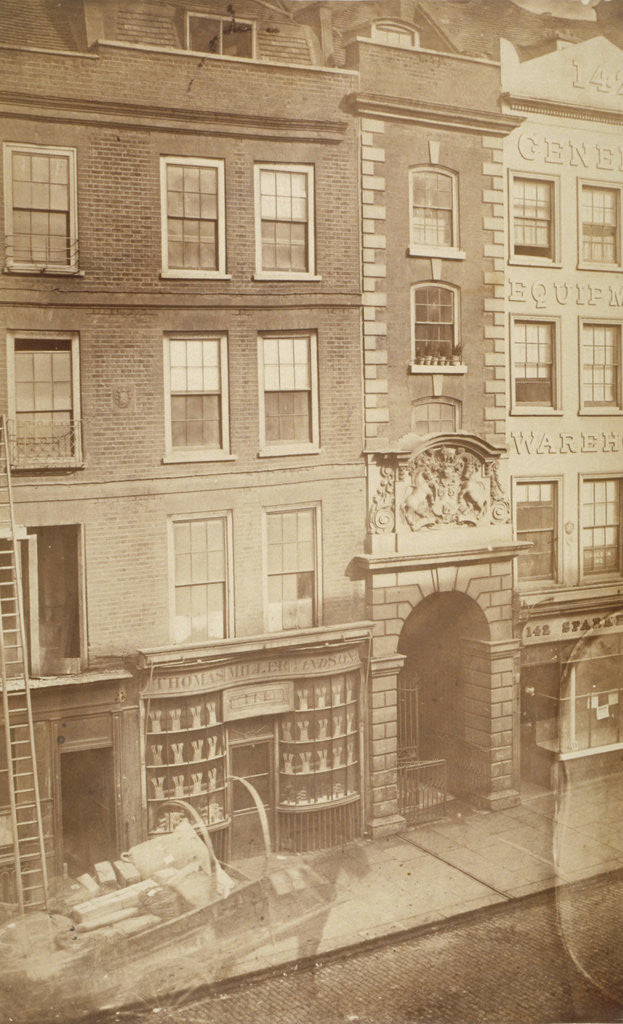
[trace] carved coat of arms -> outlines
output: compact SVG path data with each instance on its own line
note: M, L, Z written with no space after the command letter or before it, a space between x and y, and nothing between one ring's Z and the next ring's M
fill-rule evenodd
M400 513L407 526L413 531L436 525L477 525L484 521L488 511L490 495L490 483L484 472L484 465L471 453L463 449L444 446L421 454L409 460L405 468L410 485L400 505Z

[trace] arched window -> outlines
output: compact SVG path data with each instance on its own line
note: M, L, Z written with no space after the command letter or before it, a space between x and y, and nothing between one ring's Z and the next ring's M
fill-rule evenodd
M413 49L419 47L419 35L417 31L397 23L385 21L381 21L373 24L371 34L372 39L376 42L381 42L396 47L408 49Z
M458 326L458 290L451 286L434 283L427 283L412 286L412 310L414 363L441 364L459 362L461 353Z
M424 249L458 248L458 208L456 175L452 172L435 167L414 168L410 172L410 239L412 248Z
M453 433L460 428L461 403L456 399L450 398L436 398L431 397L414 400L412 408L412 432L423 435L428 434Z

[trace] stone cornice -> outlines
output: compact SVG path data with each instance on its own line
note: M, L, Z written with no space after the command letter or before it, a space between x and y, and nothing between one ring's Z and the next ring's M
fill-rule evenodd
M235 657L251 655L256 658L287 650L293 653L297 651L316 650L327 646L335 648L355 645L370 639L373 621L363 620L355 623L318 627L275 634L262 634L254 636L211 641L200 645L174 645L138 650L137 655L137 664L139 668L154 670L161 667L173 668L202 663L209 665L216 661L229 660Z
M579 120L606 123L619 125L623 124L623 111L620 112L585 106L577 106L548 99L517 96L506 93L501 97L504 104L515 110L525 113L533 113L546 114L569 119L574 118Z
M515 116L492 111L477 110L441 104L419 102L403 98L364 92L350 95L347 102L352 111L362 116L404 121L435 127L458 129L471 133L506 136L524 120Z
M195 134L209 131L211 135L239 135L286 139L334 142L342 142L349 124L345 121L314 120L257 115L211 110L185 110L178 108L70 97L43 96L4 90L0 92L0 112L6 116L80 124L97 124L104 127L127 127L149 130L175 131Z
M442 552L394 553L379 555L357 555L352 562L353 567L366 573L380 573L397 572L466 564L480 564L508 560L516 556L520 551L529 549L531 544L523 542L498 543L487 547Z

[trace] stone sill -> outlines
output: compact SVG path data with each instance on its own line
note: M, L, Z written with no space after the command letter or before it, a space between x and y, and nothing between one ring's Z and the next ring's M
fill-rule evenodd
M464 375L467 371L467 366L464 364L424 364L411 362L409 365L409 372L417 375L427 374Z

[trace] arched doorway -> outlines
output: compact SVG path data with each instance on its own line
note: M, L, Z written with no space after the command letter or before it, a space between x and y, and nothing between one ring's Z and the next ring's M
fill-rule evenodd
M418 821L435 815L435 800L442 800L440 779L446 778L448 793L474 800L487 791L490 773L487 722L489 710L490 671L486 643L490 638L489 626L482 610L474 600L458 592L430 594L413 610L405 622L399 640L398 651L406 656L398 681L398 750L400 811L408 821Z

